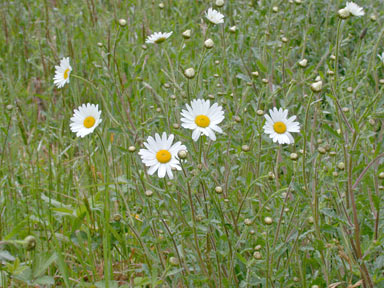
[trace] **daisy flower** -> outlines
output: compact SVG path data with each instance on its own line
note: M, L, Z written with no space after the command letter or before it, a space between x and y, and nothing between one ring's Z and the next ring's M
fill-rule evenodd
M55 75L53 79L54 80L54 84L59 88L62 88L65 84L70 82L69 77L72 70L72 68L69 63L69 57L65 58L61 59L60 64L59 66L55 66L56 72L55 70Z
M101 123L102 119L100 119L101 111L98 110L98 105L87 103L89 104L84 104L74 110L74 114L71 119L70 127L72 132L76 133L76 137L83 137L93 132L96 127Z
M168 33L158 32L156 32L151 35L147 37L146 42L148 44L155 44L153 43L159 44L163 42L171 36L173 32L172 31Z
M364 9L353 2L347 2L345 8L353 15L359 17L364 15L366 13L362 10Z
M192 140L197 141L202 133L208 137L215 142L216 138L214 131L219 133L223 133L222 129L217 125L222 122L224 118L224 112L222 111L222 107L215 103L210 107L210 100L196 99L191 101L191 106L187 105L186 104L187 110L182 110L181 114L184 118L181 118L183 128L194 130L192 134Z
M209 8L205 15L206 18L213 24L217 24L224 23L224 15L217 11L217 10L210 8Z
M170 134L168 138L166 132L163 132L162 136L156 133L154 138L150 136L147 138L147 142L144 142L144 146L148 149L140 149L139 154L144 164L149 167L148 174L152 175L158 170L158 178L164 178L166 173L170 179L173 179L172 167L177 170L181 170L177 156L178 152L181 150L186 150L186 147L179 142L172 145L174 139L174 135Z
M294 139L290 132L300 133L300 127L298 122L294 122L297 116L293 116L287 119L288 114L288 110L280 108L279 110L275 107L269 110L270 116L265 114L266 122L263 128L265 133L269 135L270 138L272 138L274 143L277 142L280 144L290 144L294 143Z

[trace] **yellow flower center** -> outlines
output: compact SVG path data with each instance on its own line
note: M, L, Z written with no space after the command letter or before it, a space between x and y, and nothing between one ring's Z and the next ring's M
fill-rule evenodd
M169 151L165 150L161 150L156 153L156 159L161 163L168 163L171 159L171 153Z
M205 115L198 115L197 117L196 115L195 121L196 125L200 127L204 128L208 127L210 123L210 119Z
M64 73L64 79L66 80L69 76L70 69L69 68L65 70Z
M275 132L279 134L282 134L286 132L287 128L285 124L285 123L278 121L280 122L275 122L273 126Z
M83 124L86 128L90 128L94 126L95 122L95 118L93 116L90 116L86 117L83 123Z

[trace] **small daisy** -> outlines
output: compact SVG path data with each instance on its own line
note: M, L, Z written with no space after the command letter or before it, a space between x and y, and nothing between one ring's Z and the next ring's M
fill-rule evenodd
M266 122L263 128L265 133L268 134L270 138L272 138L274 143L277 142L280 144L290 144L294 143L294 139L290 132L300 133L300 127L298 122L294 122L297 116L293 116L287 119L288 114L288 110L280 108L279 110L275 107L269 110L270 116L265 114Z
M69 77L72 70L72 68L69 63L69 57L65 58L61 59L60 64L59 66L55 66L56 70L55 73L55 77L53 78L54 82L54 83L58 88L62 88L65 84L70 82Z
M211 140L215 141L216 137L214 131L219 133L223 133L222 129L217 125L222 122L224 118L224 112L222 111L222 107L215 103L210 107L210 100L196 99L191 101L191 106L187 105L186 104L187 110L182 110L181 115L185 118L181 118L183 128L194 130L192 134L192 140L197 141L202 134L208 136Z
M152 175L158 170L158 178L164 178L166 173L170 179L173 179L172 169L181 170L177 156L178 152L181 150L186 150L186 147L179 142L172 145L174 139L174 135L170 134L168 138L167 135L164 131L162 136L156 133L154 138L150 136L147 138L147 142L144 142L144 146L148 149L140 149L139 154L144 164L149 167L148 174Z
M217 11L211 8L209 8L205 15L206 18L213 24L219 24L224 23L224 15Z
M364 9L353 2L347 2L345 8L353 15L359 17L364 15L366 13L362 10Z
M172 31L168 33L158 32L156 32L151 35L147 37L146 42L148 44L155 44L153 43L159 44L163 42L171 36L173 32Z
M84 104L74 110L74 114L71 119L70 127L72 132L76 133L76 137L83 137L93 132L96 127L101 123L102 119L100 119L101 111L98 110L98 105L87 103L89 104Z
M377 55L384 65L384 53L383 51L381 55L379 54Z

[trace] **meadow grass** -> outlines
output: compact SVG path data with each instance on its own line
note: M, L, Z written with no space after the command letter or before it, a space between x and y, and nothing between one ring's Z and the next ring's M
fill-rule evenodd
M107 0L66 1L62 0L5 0L0 3L1 26L0 39L0 163L0 287L320 287L384 287L383 146L384 64L377 55L383 52L384 17L381 0L358 1L366 13L361 17L338 18L338 11L347 3L337 0L260 0L226 0L223 7L215 7L215 1L187 0ZM181 161L182 171L174 171L174 179L149 175L138 154L147 137L165 131L187 146L187 158ZM195 98L209 99L223 107L225 118L220 125L224 133L216 133L216 142L203 135L196 143L191 139L192 131L182 128L180 111ZM274 107L289 109L289 116L296 115L302 131L294 134L295 144L280 146L263 132L264 114ZM91 135L78 139L69 126L73 110L84 103L99 104L102 122ZM72 68L70 83L58 90L53 83L55 68L63 57L69 57ZM204 15L210 6L224 14L225 24L209 24ZM145 44L146 36L159 31L174 34L161 44ZM196 75L190 79L183 74L186 68L194 68ZM212 49L204 48L204 41L210 38L215 43ZM181 35L186 29L192 30L190 40ZM126 25L119 25L119 19L126 19Z

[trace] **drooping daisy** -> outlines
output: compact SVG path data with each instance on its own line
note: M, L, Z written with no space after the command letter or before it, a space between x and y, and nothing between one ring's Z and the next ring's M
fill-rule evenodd
M277 142L280 144L290 144L294 143L294 139L291 134L291 132L300 133L300 125L298 122L294 122L297 116L293 116L288 119L288 110L280 108L279 110L275 107L269 110L270 116L265 114L266 122L263 128L265 133L269 135L270 138L272 138L274 143Z
M213 24L219 24L224 23L224 15L217 11L217 10L210 8L209 8L205 15L206 18Z
M182 110L181 114L184 118L181 118L183 128L194 130L192 134L192 140L197 141L202 134L208 136L211 140L216 141L216 136L214 132L223 133L222 129L217 125L222 122L224 118L224 112L222 111L222 107L215 103L210 107L210 100L196 99L191 101L191 107L186 103L187 110Z
M144 164L149 167L148 174L152 175L158 170L158 177L163 178L167 174L170 179L173 179L172 167L178 170L182 170L181 169L177 155L180 150L186 150L186 146L182 145L180 141L172 145L174 139L174 135L170 134L168 138L166 132L163 132L162 136L156 133L154 138L150 136L147 138L147 142L144 142L144 146L148 149L140 149L139 154Z
M356 4L357 3L351 2L347 2L345 8L353 15L359 17L364 15L366 13L362 10L364 9Z
M377 55L383 64L384 64L384 53L383 51L381 55L379 54Z
M75 109L73 117L71 117L71 121L70 126L72 132L76 133L76 137L83 137L93 132L96 127L103 121L100 119L101 111L98 110L98 105L87 103L89 104L84 104Z
M55 66L55 75L53 79L54 80L54 84L59 88L62 88L65 84L70 82L69 77L72 70L72 68L69 63L69 57L63 57L65 58L61 59L60 64L59 66Z
M158 32L156 32L151 35L147 37L146 42L148 44L155 44L153 43L159 44L163 42L171 36L173 32L172 31L168 33Z

